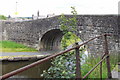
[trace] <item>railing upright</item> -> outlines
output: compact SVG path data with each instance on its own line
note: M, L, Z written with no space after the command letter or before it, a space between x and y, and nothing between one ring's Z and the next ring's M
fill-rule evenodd
M111 79L112 79L112 76L110 66L110 64L109 53L108 48L107 37L106 33L104 36L105 40L105 54L109 56L106 58L107 69L108 73L107 71L108 75L108 78Z
M79 47L77 48L75 48L76 54L76 79L82 80L81 72L81 68L80 59ZM78 43L76 43L76 46L78 46Z

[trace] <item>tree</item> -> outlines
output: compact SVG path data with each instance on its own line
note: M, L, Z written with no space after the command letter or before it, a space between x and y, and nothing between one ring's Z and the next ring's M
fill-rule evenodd
M71 7L72 11L70 12L74 15L73 16L72 18L66 18L63 13L59 19L62 20L60 22L60 27L61 25L60 29L64 32L62 33L67 34L70 32L74 32L72 33L77 34L77 27L76 29L77 25L77 15L76 17L77 13L77 10L76 12L75 7ZM78 37L74 36L75 40L74 38L75 41L75 43L77 38Z

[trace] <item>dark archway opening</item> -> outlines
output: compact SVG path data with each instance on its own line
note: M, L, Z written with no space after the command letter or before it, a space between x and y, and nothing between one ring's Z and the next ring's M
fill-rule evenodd
M56 50L56 51L60 50L61 41L63 34L61 30L59 29L54 29L52 30L51 30L45 33L41 39L40 42L40 50L43 51L47 51Z

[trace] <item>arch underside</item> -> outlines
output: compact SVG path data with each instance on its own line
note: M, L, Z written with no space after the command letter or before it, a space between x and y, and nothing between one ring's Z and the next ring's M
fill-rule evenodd
M62 37L63 35L62 31L59 30L61 29L55 29L51 30L45 33L41 39L40 44L40 50L46 50L44 51L55 50L60 50L60 46Z

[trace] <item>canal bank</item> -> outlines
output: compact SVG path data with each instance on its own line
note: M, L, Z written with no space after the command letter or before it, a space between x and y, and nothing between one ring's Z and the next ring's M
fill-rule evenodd
M6 52L0 52L0 61L18 61L31 60L37 60L42 59L46 57L56 53L55 51L45 51L47 52L42 51L40 52L8 52L10 53Z

